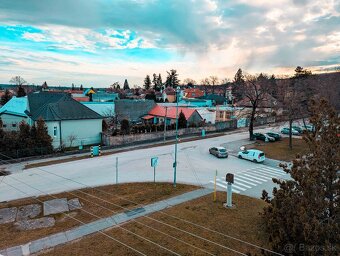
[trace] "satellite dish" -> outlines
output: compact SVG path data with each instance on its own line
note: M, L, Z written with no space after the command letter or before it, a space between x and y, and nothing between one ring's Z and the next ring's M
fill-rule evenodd
M246 147L245 146L241 146L240 149L242 151L246 151Z

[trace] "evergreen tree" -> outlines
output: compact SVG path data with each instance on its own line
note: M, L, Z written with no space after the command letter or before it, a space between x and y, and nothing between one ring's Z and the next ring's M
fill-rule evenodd
M290 175L292 179L286 180L280 180L274 179L273 181L279 185L279 189L273 189L273 199L269 199L266 191L263 191L263 199L270 203L264 210L263 216L269 236L269 240L273 249L288 255L339 255L340 227L340 181L339 177L340 163L340 120L336 113L324 99L319 102L312 101L311 106L311 111L312 115L310 122L315 126L315 131L305 134L303 138L307 143L309 151L305 156L298 155L291 168L284 166L286 172ZM285 251L287 244L290 244L290 251ZM304 248L299 248L302 244Z
M20 85L19 86L17 92L17 97L22 97L26 96L26 93L24 88Z
M47 153L52 151L52 139L48 134L47 126L46 125L43 119L42 120L41 118L37 120L36 133L36 140L37 146L45 149Z
M271 88L271 93L273 97L279 100L280 100L279 97L279 93L278 86L276 82L276 78L275 78L274 74L270 77L269 81Z
M240 68L239 68L234 77L234 80L232 86L232 94L234 98L234 102L239 101L241 99L241 95L240 88L241 87L244 85L245 81L242 69Z
M161 74L159 73L157 80L157 86L156 90L159 91L162 89L163 85Z
M6 89L4 95L2 95L0 101L0 105L5 105L12 97L12 96L9 91L10 90Z
M73 82L71 88L72 91L75 90L75 86Z
M83 91L83 85L81 83L80 88L80 90Z
M23 147L26 148L30 146L29 144L30 136L30 127L25 121L21 121L19 125L19 132L18 137L20 142L21 142Z
M130 133L130 125L128 120L127 119L123 119L121 123L121 130L124 135L125 133L125 135Z
M178 128L187 128L187 121L185 116L182 111L179 113L178 120Z
M156 90L158 86L158 81L157 76L154 72L152 81L153 89Z
M178 78L178 74L176 70L172 69L169 71L171 72L167 71L167 75L168 74L166 79L165 86L168 87L177 88L175 87L179 86L180 80Z
M151 80L149 75L148 74L144 80L144 86L145 90L149 90L151 85Z
M125 79L123 87L123 90L129 90L130 89L127 79Z

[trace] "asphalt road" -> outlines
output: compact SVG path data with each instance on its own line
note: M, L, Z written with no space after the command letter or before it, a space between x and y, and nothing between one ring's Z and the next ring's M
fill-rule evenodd
M173 166L174 158L174 145L167 145L158 147L119 153L110 155L64 163L32 169L0 178L0 202L27 197L27 194L31 196L74 190L80 188L119 183L153 181L153 171L150 158L156 156L160 159L156 171L156 182L173 182L174 174ZM218 171L217 184L218 190L225 190L225 174L229 172L234 173L235 177L234 192L260 198L263 188L270 192L274 185L271 181L271 177L288 179L290 177L277 167L277 162L267 161L262 165L239 159L232 154L237 152L239 146L248 143L248 131L223 136L178 144L178 155L177 182L196 185L213 186L214 176ZM213 146L220 146L225 145L231 153L227 159L219 159L209 154L208 149ZM269 127L265 129L258 129L259 132L273 130L278 131L280 127ZM116 178L116 158L118 158L118 182ZM18 191L12 187L18 188L25 193Z

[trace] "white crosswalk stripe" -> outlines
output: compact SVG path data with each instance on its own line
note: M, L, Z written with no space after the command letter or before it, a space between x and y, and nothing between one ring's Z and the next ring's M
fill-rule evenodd
M234 193L240 193L260 185L266 182L270 181L274 178L278 178L287 174L283 170L263 165L264 166L259 166L254 168L248 169L238 174L235 174L234 179L234 183L232 187ZM224 176L216 179L216 185L225 189L227 189L227 183ZM210 183L214 183L214 181L210 181Z

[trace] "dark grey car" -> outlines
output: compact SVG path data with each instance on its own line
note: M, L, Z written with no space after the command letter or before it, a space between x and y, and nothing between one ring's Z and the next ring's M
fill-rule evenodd
M226 149L227 148L221 147L213 147L209 149L209 153L219 158L226 158L228 157L228 153Z

